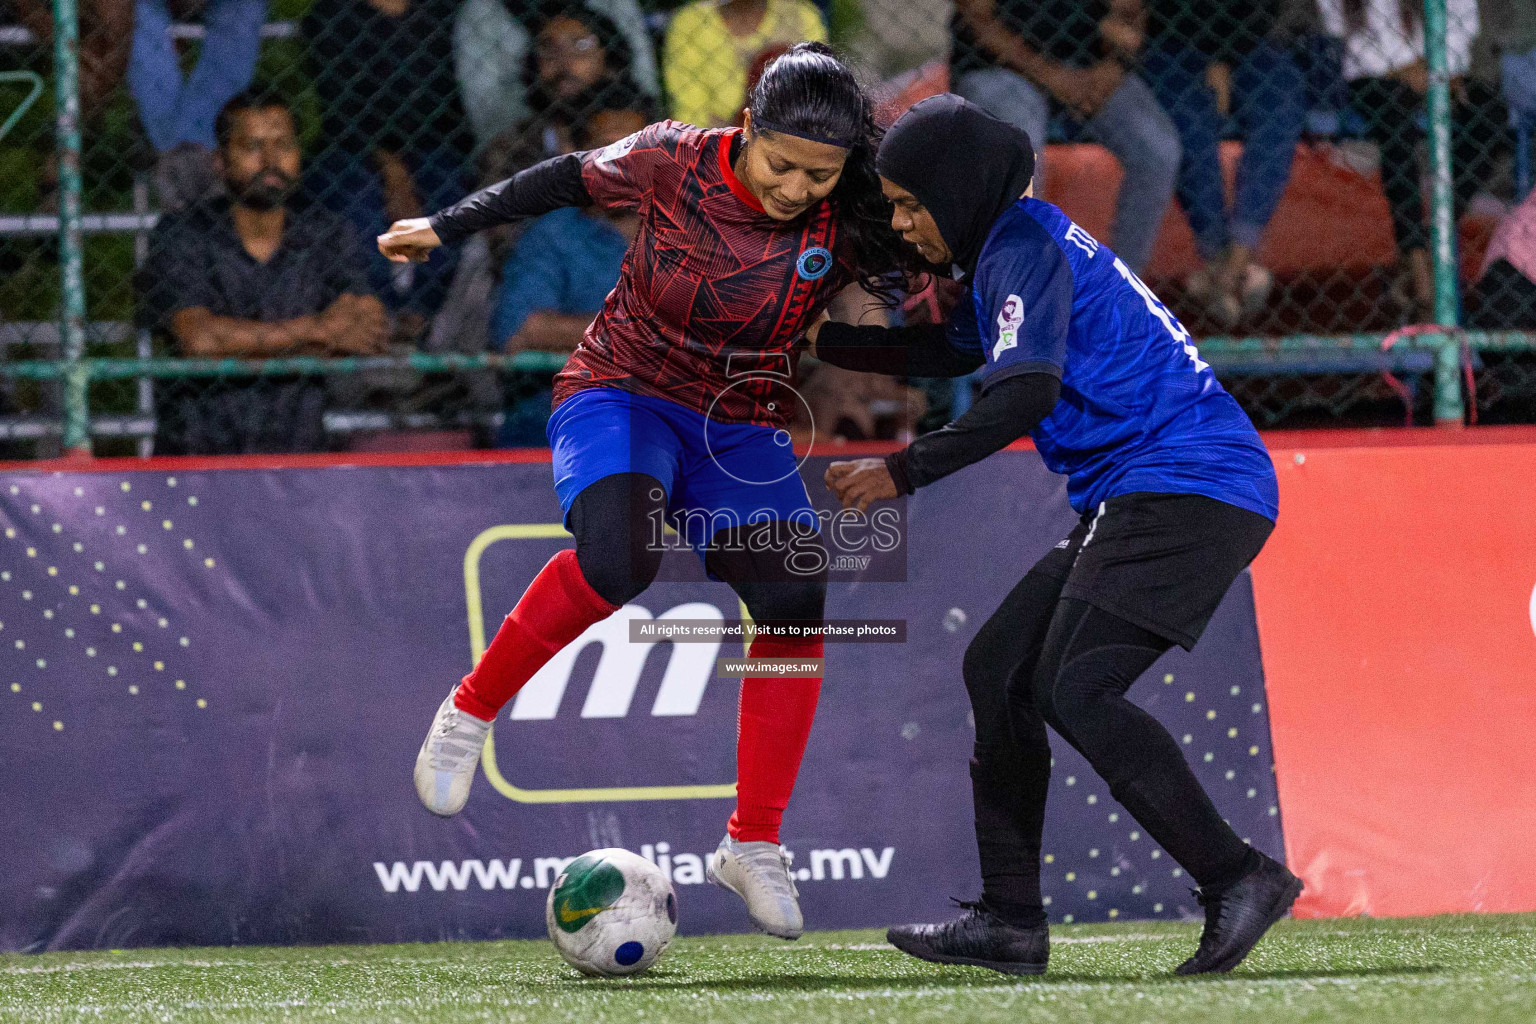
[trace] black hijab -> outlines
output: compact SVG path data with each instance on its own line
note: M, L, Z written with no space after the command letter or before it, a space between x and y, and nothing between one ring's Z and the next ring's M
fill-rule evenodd
M912 193L933 217L955 263L968 274L973 271L983 245L995 221L1024 193L1033 176L1035 157L1030 140L1024 131L996 118L957 95L945 93L915 103L886 133L875 158L879 174Z

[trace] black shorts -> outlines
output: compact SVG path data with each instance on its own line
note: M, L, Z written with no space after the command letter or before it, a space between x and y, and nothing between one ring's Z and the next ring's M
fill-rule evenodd
M1233 582L1260 552L1275 524L1263 515L1201 495L1140 492L1111 498L1083 516L1078 526L1031 570L1065 582L1060 596L1086 602L1191 650Z

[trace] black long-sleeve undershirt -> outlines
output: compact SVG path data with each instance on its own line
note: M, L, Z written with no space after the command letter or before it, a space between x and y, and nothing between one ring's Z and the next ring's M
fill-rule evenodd
M572 153L545 160L505 180L478 191L429 217L429 224L444 244L458 242L482 230L522 218L538 216L565 207L587 207L593 202L582 179L582 153Z
M1030 433L1050 414L1060 397L1060 379L1052 373L1028 372L1007 377L988 387L972 407L955 421L938 430L922 435L905 448L886 457L886 465L899 492L907 494L999 451Z
M879 326L859 326L831 321L822 324L817 336L814 353L819 360L850 370L916 377L958 377L971 373L983 364L983 356L958 351L948 341L948 325L943 323L905 326L894 328Z

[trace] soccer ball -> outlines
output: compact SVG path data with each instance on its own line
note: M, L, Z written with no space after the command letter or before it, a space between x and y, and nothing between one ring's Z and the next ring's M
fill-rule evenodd
M547 933L563 959L585 975L613 977L637 974L651 966L669 945L676 931L677 906L672 884L653 863L627 850L613 848L590 851L567 865L550 890L546 906Z

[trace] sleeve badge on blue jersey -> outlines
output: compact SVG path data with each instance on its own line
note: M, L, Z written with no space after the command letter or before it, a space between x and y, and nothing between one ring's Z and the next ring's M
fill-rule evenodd
M997 318L999 332L998 339L992 350L992 358L995 363L1003 351L1017 346L1017 333L1024 320L1024 305L1022 299L1017 294L1009 294Z

